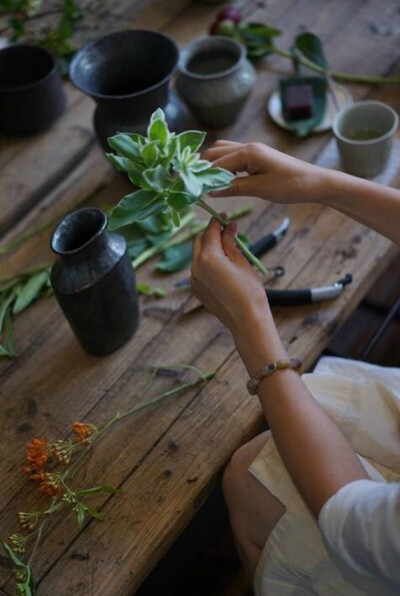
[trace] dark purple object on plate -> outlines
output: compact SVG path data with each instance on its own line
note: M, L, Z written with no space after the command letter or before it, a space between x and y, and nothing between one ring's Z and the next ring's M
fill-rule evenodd
M297 120L309 118L313 117L313 91L311 85L303 84L305 85L294 85L286 87L283 96L283 106L288 120Z

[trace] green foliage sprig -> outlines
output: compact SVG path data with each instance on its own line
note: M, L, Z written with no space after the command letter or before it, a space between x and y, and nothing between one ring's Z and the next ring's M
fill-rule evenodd
M187 131L177 135L169 131L163 110L159 109L152 114L146 136L130 133L119 133L108 139L109 145L116 153L107 153L107 157L117 170L125 172L133 184L140 188L125 196L111 212L109 222L110 229L117 229L145 219L151 216L160 216L178 228L182 217L190 206L197 204L213 216L223 226L228 225L215 210L202 199L203 195L211 191L228 188L234 176L226 170L214 166L208 161L201 158L198 152L206 136L204 132L196 131ZM235 241L249 261L263 274L267 273L266 268L249 250L240 237L236 236Z
M400 77L385 77L370 75L362 75L333 71L329 71L323 52L323 42L317 35L311 32L305 32L296 36L289 51L283 50L274 43L274 39L282 34L280 30L265 24L256 22L247 22L240 18L232 19L228 16L222 21L215 23L211 29L213 34L229 37L234 39L246 47L249 59L257 59L269 55L275 54L293 61L297 70L298 64L324 76L329 75L332 79L344 82L364 84L391 84L400 85Z
M67 73L69 61L76 49L74 39L78 25L89 13L94 13L100 9L102 4L101 0L94 0L91 4L79 2L78 0L0 0L0 19L2 23L0 27L0 35L6 35L10 43L23 40L45 48L54 54L58 61L59 68L63 75Z

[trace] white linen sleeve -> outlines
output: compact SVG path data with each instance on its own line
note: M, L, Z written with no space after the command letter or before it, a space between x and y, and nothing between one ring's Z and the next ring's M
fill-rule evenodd
M333 553L345 566L365 578L378 579L385 581L400 591L400 483L389 484L367 480L357 480L343 487L326 502L320 513L318 521L320 529L327 545Z

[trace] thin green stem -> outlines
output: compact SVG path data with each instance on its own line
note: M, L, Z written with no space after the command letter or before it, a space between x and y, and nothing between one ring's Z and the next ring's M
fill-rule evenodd
M364 75L352 74L335 71L329 71L329 75L334 79L338 81L343 81L360 84L389 84L400 85L400 77L385 77L369 75ZM300 53L297 53L297 58L299 63L313 71L326 76L326 70L308 59ZM267 48L273 53L291 60L293 58L290 52L280 49L275 46Z
M132 261L132 266L136 269L155 256L160 253L164 251L169 245L169 243L173 237L177 235L188 223L194 219L195 215L192 211L182 217L181 223L180 227L172 231L168 239L165 239L144 251L134 259Z
M246 257L259 271L262 275L266 275L268 272L267 268L261 263L257 257L255 257L241 239L236 235L235 237L235 241L238 246ZM201 207L215 218L223 227L227 226L229 222L221 217L212 207L201 199L197 201L197 205Z

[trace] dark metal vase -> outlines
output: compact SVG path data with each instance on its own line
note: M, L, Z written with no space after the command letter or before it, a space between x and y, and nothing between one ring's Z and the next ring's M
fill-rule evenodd
M52 54L42 48L25 44L16 44L0 50L0 131L9 134L30 134L39 132L48 128L62 115L66 106L66 98L63 88L62 81L57 69L57 63Z
M126 343L137 329L139 320L139 311L134 272L126 248L126 241L121 235L106 231L108 217L102 210L91 208L84 208L67 215L56 228L51 239L51 249L61 257L54 265L51 272L51 283L60 306L82 346L88 353L99 356L110 354Z
M169 91L169 84L179 59L179 51L175 42L167 36L159 32L147 30L128 30L109 34L82 47L73 58L70 67L70 77L75 86L85 93L91 96L97 105L94 117L95 130L103 148L110 150L106 139L120 131L145 134L152 113L159 107L164 109L167 121L171 129L177 131L183 130L187 112L177 95Z

